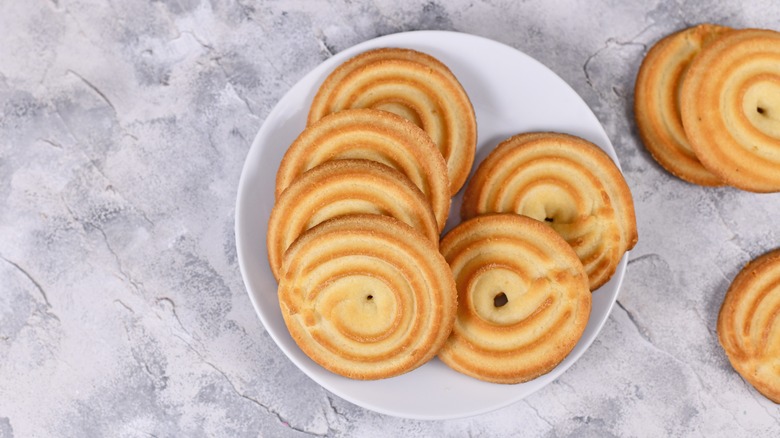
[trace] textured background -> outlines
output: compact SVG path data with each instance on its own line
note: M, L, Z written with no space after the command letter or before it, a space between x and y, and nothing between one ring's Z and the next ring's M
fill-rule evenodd
M733 371L717 342L714 321L729 282L747 260L779 245L780 196L691 186L666 174L640 145L631 112L633 80L644 52L662 35L705 20L738 27L778 27L780 10L775 1L626 2L524 1L288 1L171 0L143 2L84 0L0 1L0 437L61 436L365 436L516 435L539 436L780 435L780 408L757 393ZM239 274L233 232L235 195L243 162L254 136L272 107L299 78L332 54L375 36L417 29L445 29L481 35L516 47L553 69L581 95L597 115L614 144L636 201L640 241L633 252L620 298L598 339L577 364L550 386L520 402L489 414L458 420L434 422L403 420L366 411L324 391L294 367L269 338L253 310Z

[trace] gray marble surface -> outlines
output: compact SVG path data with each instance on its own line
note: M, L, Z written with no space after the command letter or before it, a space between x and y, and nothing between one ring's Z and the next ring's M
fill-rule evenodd
M149 2L108 0L0 0L0 437L75 436L260 436L780 436L780 408L757 393L733 371L716 340L715 319L729 282L746 261L779 245L780 194L752 194L728 188L710 189L686 184L663 171L640 145L631 112L634 77L644 52L656 39L688 25L708 21L739 27L779 28L780 8L774 0L675 2L575 1L332 1L166 0ZM420 29L445 29L480 35L514 46L551 68L582 96L601 121L614 144L635 199L640 234L618 302L596 342L558 381L520 402L485 415L449 421L413 421L366 411L325 391L299 371L275 345L254 313L239 273L233 228L235 196L244 158L265 117L293 83L332 54L378 35Z

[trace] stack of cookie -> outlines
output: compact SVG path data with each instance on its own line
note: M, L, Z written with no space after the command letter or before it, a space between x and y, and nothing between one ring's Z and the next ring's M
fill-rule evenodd
M480 165L469 183L464 195L461 213L463 220L485 213L510 212L527 216L546 223L565 239L575 251L585 267L588 276L590 289L595 290L609 280L614 273L623 254L634 246L638 239L632 196L620 170L600 148L582 138L558 133L539 132L516 135L500 143Z
M361 54L338 67L325 79L314 98L305 129L289 147L280 164L276 180L276 202L270 216L267 233L268 260L279 283L278 296L284 320L294 340L310 358L330 371L355 379L377 379L399 375L420 366L437 354L451 368L482 380L503 383L525 382L551 370L570 353L583 333L591 311L591 292L611 278L621 257L637 240L633 201L619 170L598 147L580 138L551 132L518 135L503 142L480 166L466 190L460 224L439 240L448 216L452 196L464 186L474 161L476 126L473 108L462 86L446 66L429 55L406 49L378 49Z
M447 221L452 197L463 185L473 162L476 143L476 122L473 108L462 86L444 64L429 55L406 49L382 49L366 52L342 64L325 79L313 101L306 128L288 149L280 165L276 181L276 202L268 222L267 241L269 263L279 283L278 296L284 320L294 340L309 357L330 371L355 379L380 379L406 373L431 359L441 348L451 332L456 315L457 293L450 268L438 250L439 236Z
M667 36L654 45L643 60L635 85L635 118L643 143L657 161L671 173L689 182L706 186L728 185L753 192L780 192L780 78L780 32L759 29L736 29L710 24L702 24Z
M452 368L483 380L501 383L518 383L532 379L551 370L569 354L584 332L591 311L591 292L607 282L614 273L621 257L637 243L636 222L631 194L618 168L601 149L584 139L560 133L536 132L516 135L500 143L481 163L466 187L461 212L462 223L443 237L440 248L452 269L458 289L458 317L450 337L438 357Z

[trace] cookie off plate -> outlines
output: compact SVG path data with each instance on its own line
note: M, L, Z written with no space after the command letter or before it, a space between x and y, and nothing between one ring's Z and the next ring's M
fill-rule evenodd
M592 311L583 335L571 353L551 372L526 383L510 385L488 383L457 373L436 359L409 373L394 378L372 381L352 380L326 371L306 356L297 346L287 331L277 300L277 284L268 264L265 239L269 216L274 203L275 174L285 150L305 127L309 106L319 85L332 70L348 59L367 50L384 47L404 47L428 53L446 64L460 81L471 99L477 117L478 137L475 167L500 141L518 133L532 131L557 131L579 136L599 146L617 163L616 154L602 126L583 100L557 75L537 61L512 47L478 36L444 31L417 31L389 35L367 41L340 52L319 65L292 87L269 114L254 140L245 162L238 189L235 230L240 269L250 298L259 317L272 338L293 363L317 383L334 394L362 407L393 416L418 419L449 419L485 413L516 402L546 386L571 367L594 341L615 303L626 268L628 253L624 255L613 278L593 293ZM446 231L459 222L461 192L453 200Z

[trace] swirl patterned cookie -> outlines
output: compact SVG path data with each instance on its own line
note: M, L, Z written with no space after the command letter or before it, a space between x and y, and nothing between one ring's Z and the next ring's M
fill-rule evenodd
M402 172L424 193L430 202L440 230L444 228L450 210L450 197L446 163L433 142L423 130L400 116L384 111L369 109L352 109L337 112L327 116L307 127L289 147L280 164L276 179L276 198L280 196L298 175L328 160L341 159L366 159L379 162Z
M723 182L703 166L692 149L686 136L680 114L680 86L691 62L701 49L732 29L731 28L710 24L701 24L672 34L660 40L649 50L642 63L637 76L635 87L634 115L642 142L657 162L668 171L679 178L692 183L707 186L721 186Z
M315 95L308 117L308 124L312 124L329 114L351 108L372 108L392 112L411 121L420 127L431 137L446 161L451 195L456 194L465 182L473 164L477 138L476 117L470 100L463 87L447 66L434 57L414 50L397 48L384 48L368 51L348 60L333 71L323 82Z
M374 215L349 215L329 220L305 232L285 253L278 293L282 315L291 335L301 349L314 361L332 372L354 379L377 379L395 376L412 370L432 359L447 339L455 320L457 302L456 289L449 267L434 243L406 225L390 217Z
M780 248L761 256L748 263L733 281L725 297L718 317L717 328L719 340L735 370L761 393L776 403L780 403Z
M266 237L269 265L278 281L281 271L283 254L302 232L328 219L343 215L362 213L391 216L411 226L432 242L438 242L439 229L429 203L421 191L401 173L378 162L357 159L326 161L303 173L282 193L271 211Z
M726 183L741 189L756 192L780 192L780 33L771 30L751 29L740 29L726 33L704 48L692 61L683 81L680 98L682 120L686 135L697 157L706 168Z
M439 353L439 358L453 369L481 380L499 383L518 383L530 380L550 371L567 356L581 337L590 315L591 299L586 273L579 259L572 249L559 235L539 221L515 214L492 214L477 217L464 222L445 235L439 247L452 270L458 292L458 315L450 338Z
M631 193L620 171L602 150L584 139L566 134L542 132L516 135L499 144L482 162L467 186L462 203L461 218L466 220L485 213L518 213L546 223L562 236L574 249L584 266L589 278L591 290L595 290L608 281L614 273L623 254L634 246L637 240L636 220Z

